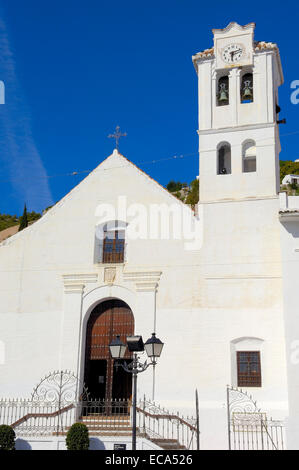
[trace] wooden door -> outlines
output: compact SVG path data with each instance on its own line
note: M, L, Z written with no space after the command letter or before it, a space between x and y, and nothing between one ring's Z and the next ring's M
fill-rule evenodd
M87 326L85 365L85 383L88 388L91 399L104 399L118 398L127 399L131 397L132 383L132 379L131 374L127 373L122 374L113 365L113 361L110 354L109 345L114 338L119 335L122 342L126 343L126 337L134 334L134 318L131 310L125 302L118 300L110 300L102 303L95 307L90 316ZM126 351L125 359L129 362L132 357L132 354Z

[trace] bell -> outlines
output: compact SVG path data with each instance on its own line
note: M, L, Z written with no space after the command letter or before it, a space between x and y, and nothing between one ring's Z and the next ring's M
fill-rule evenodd
M222 102L226 102L228 101L228 97L227 92L223 89L221 89L219 96L219 100L217 101Z
M244 91L243 90L242 100L253 100L253 96L252 91L250 87L249 82L245 82Z

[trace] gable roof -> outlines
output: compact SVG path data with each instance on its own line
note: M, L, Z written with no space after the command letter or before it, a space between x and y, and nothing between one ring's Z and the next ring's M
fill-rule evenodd
M185 208L189 206L178 199L159 183L142 170L139 167L124 156L116 149L114 149L113 153L105 159L93 170L89 174L58 202L52 207L39 219L33 224L21 231L16 233L3 241L0 240L0 246L12 244L10 243L22 236L30 230L36 228L50 217L54 215L73 195L75 193L83 186L87 183L90 178L95 175L96 172L105 170L130 167L136 171L153 187L158 190L163 192L171 201L183 205ZM121 164L113 166L113 162L118 162ZM188 209L194 214L191 208Z

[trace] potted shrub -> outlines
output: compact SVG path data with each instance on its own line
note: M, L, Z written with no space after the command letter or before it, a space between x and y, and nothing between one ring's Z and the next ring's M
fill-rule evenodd
M74 423L70 428L67 434L66 441L66 445L68 450L88 450L89 448L89 436L88 429L86 425L82 423Z
M15 433L12 427L7 425L0 425L0 450L14 450L15 448Z

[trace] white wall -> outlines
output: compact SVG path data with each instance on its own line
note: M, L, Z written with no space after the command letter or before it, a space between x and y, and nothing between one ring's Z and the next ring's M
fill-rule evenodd
M289 416L287 422L287 431L288 449L298 450L299 436L299 405L298 401L299 379L299 325L298 318L299 260L299 212L288 212L296 207L299 211L299 197L289 197L283 192L280 220L281 222L281 244L283 275L284 320L285 322L286 346L286 350L288 381L289 411Z

